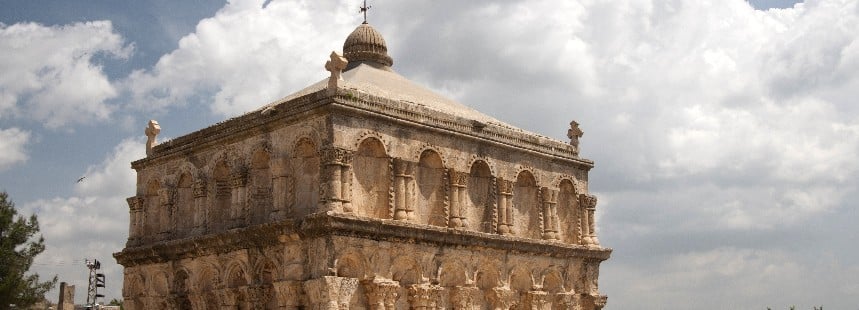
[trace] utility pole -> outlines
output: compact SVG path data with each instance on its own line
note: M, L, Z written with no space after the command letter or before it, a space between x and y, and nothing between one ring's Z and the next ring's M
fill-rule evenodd
M102 273L96 272L100 269L101 265L99 261L95 259L92 260L86 259L85 262L89 270L89 280L87 298L86 309L97 309L98 306L97 301L98 298L103 298L104 295L98 293L98 287L105 288L105 275Z

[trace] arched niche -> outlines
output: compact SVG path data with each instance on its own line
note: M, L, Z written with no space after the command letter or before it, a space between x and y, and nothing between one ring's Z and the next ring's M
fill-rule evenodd
M145 199L145 228L142 236L146 236L150 237L157 235L161 230L161 226L160 228L162 213L161 201L159 194L161 187L157 180L151 180L147 185Z
M541 239L541 233L539 193L535 178L531 172L524 170L517 175L515 183L513 197L514 212L513 223L513 231L515 235L530 238Z
M447 215L445 211L444 190L444 168L442 160L438 153L432 150L425 150L421 155L416 170L416 174L418 197L415 202L416 220L418 223L445 227L447 226Z
M185 236L193 225L195 225L192 220L195 218L193 187L193 179L190 173L186 172L182 173L177 184L177 199L175 208L176 212L176 216L173 217L175 222L173 224L179 236Z
M251 218L251 222L255 224L263 223L267 221L272 210L272 175L270 167L270 153L263 149L258 149L253 155L251 159L250 180L251 189L250 193L251 203L250 208Z
M386 219L391 217L389 209L389 197L391 178L390 158L386 154L384 146L378 139L372 138L367 138L361 142L354 157L353 164L354 176L352 200L354 209L356 214L376 218Z
M553 268L547 271L543 276L543 290L549 293L554 294L563 293L565 292L563 276L561 274L557 269Z
M293 210L295 214L300 216L311 213L315 210L319 200L319 180L320 162L317 150L317 146L309 139L301 139L295 145L292 165L294 181L292 189L286 191L293 191L294 202L286 202L293 204Z
M565 179L560 182L558 198L557 211L559 226L559 235L562 242L573 244L579 244L581 239L580 222L581 210L579 210L579 206L574 186L570 180Z
M492 177L489 165L485 161L479 160L473 163L470 169L467 185L469 198L467 202L463 207L462 214L467 220L469 229L489 233L494 232L492 223L493 211L493 206Z
M217 163L213 171L214 201L209 212L209 222L208 220L210 231L213 228L217 229L225 227L227 219L230 213L232 197L232 191L230 185L230 169L224 160L218 163Z

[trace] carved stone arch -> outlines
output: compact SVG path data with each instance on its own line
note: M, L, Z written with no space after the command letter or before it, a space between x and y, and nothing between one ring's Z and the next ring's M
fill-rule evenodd
M526 171L531 174L534 178L535 184L538 188L542 187L545 182L541 179L542 175L534 167L529 165L517 164L515 169L514 180L522 173Z
M192 289L191 271L187 268L183 266L173 267L172 276L170 279L170 291L175 294L186 295L190 293Z
M196 212L194 197L194 186L195 180L194 175L194 171L187 167L181 167L178 173L175 190L176 196L176 202L174 208L174 214L171 218L172 221L171 226L178 237L185 237L196 224L193 220Z
M416 186L415 187L417 199L415 201L416 222L422 224L444 227L448 226L449 210L447 195L447 172L444 159L440 153L434 148L429 146L425 146L417 157L415 173Z
M214 262L209 258L204 258L195 263L196 267L192 269L191 277L192 289L200 292L215 289L221 287L221 270L218 264Z
M500 261L483 258L478 263L476 270L475 285L481 289L490 289L496 287L501 287L505 281L503 279L501 263Z
M375 131L367 130L360 135L356 140L354 146L357 151L361 145L368 139L374 139L378 140L382 147L384 152L388 157L392 157L391 152L390 141L381 135L379 132Z
M290 135L295 138L290 142L289 147L286 151L288 154L294 154L296 150L296 146L304 140L309 142L313 145L317 147L321 145L321 140L318 133L319 131L308 126L301 126L291 131Z
M424 276L423 273L422 265L410 255L406 254L402 254L394 258L389 270L391 280L398 281L401 286L407 287L414 284L422 284Z
M446 154L443 152L441 150L438 146L426 143L424 143L413 153L411 157L417 162L419 162L425 151L432 151L439 155L441 162L442 166L449 167L449 165Z
M225 271L222 281L225 287L232 288L236 288L246 286L251 283L248 272L247 265L240 261L234 261L228 265Z
M512 230L514 235L528 238L539 239L542 237L543 227L543 219L542 204L540 200L540 188L536 176L529 170L525 169L521 169L517 174L514 181L513 200L513 223Z
M167 271L162 269L163 268L159 268L155 270L150 270L146 275L149 280L147 284L148 288L146 289L150 292L155 294L149 294L163 297L169 296L171 287L170 280L172 278Z
M559 188L561 183L561 182L566 181L570 182L574 187L576 195L582 193L578 179L574 176L565 174L562 174L560 175L555 176L551 182L551 187L555 188Z
M511 290L515 290L521 292L526 292L531 290L535 287L534 278L535 278L532 270L528 264L524 262L521 264L517 264L509 270L508 275L509 277L508 284Z
M468 162L468 166L465 168L466 170L473 166L476 162L481 161L485 162L489 169L492 176L499 177L499 171L495 162L491 159L487 157L483 156L479 156L475 154L472 154Z
M257 284L268 285L274 282L280 280L279 271L277 267L279 264L273 259L266 257L261 257L257 262L253 270L253 274L251 284Z
M393 214L393 172L392 161L382 140L373 134L366 134L364 138L359 142L353 157L352 204L353 210L357 215L382 219L392 218Z
M494 233L497 222L497 218L495 210L496 198L495 184L496 180L491 167L488 162L483 159L477 159L471 163L468 169L468 179L466 188L468 197L461 206L460 214L465 218L466 227L472 230L488 233Z
M567 288L565 286L565 281L566 277L563 270L557 266L549 266L541 272L540 277L540 283L539 284L542 288L545 291L552 294L565 293L567 292Z
M337 276L342 277L362 279L368 278L370 275L370 265L369 261L363 253L355 249L346 251L335 260L335 268Z
M443 259L439 267L438 275L439 285L446 287L464 286L469 282L468 273L468 267L463 261L456 258L447 257Z
M122 293L125 305L129 306L133 309L144 309L144 299L147 295L146 284L145 279L142 274L136 272L128 273L124 276L123 291Z

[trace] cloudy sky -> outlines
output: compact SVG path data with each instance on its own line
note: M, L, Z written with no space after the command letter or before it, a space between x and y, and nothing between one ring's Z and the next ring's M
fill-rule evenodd
M600 283L611 309L753 309L824 306L828 309L859 309L859 212L855 203L859 198L859 15L858 0L760 0L486 1L407 1L371 0L370 23L384 35L399 73L508 123L564 141L570 119L582 123L582 155L595 161L590 188L599 198L598 223L602 244L615 249L612 258L602 265ZM2 0L0 12L0 190L6 190L24 214L37 213L48 248L36 261L34 271L77 285L77 302L86 300L85 258L101 259L108 277L107 298L121 298L121 269L110 255L124 247L128 226L127 197L134 195L135 176L128 163L143 156L145 122L156 118L163 127L161 137L176 137L261 106L327 76L322 66L331 50L340 51L344 39L361 20L358 0L333 1L248 0L220 1Z

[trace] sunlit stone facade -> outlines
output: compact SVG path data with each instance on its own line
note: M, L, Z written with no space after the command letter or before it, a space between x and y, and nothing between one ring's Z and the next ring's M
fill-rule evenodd
M343 57L333 53L326 67L332 76L261 109L160 144L154 144L154 128L147 157L131 164L137 172L137 195L128 199L131 220L126 248L114 255L125 268L123 295L126 309L599 309L607 302L597 286L599 264L610 257L611 249L601 247L595 233L594 212L597 199L588 193L588 172L594 163L578 156L579 127L571 128L571 143L561 142L517 129L418 86L394 72L383 38L370 25L362 24L345 40Z

